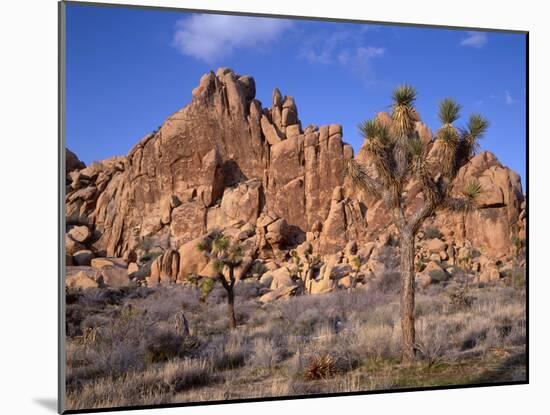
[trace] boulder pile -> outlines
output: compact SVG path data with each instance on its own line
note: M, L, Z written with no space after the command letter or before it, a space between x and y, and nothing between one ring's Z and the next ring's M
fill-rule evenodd
M389 215L382 200L360 194L351 187L344 174L346 163L354 157L353 148L344 142L342 127L337 124L303 127L295 99L274 89L270 106L265 108L255 97L255 80L249 76L242 76L226 67L202 76L189 104L166 119L159 129L139 140L126 156L111 158L86 166L68 149L66 159L66 247L67 285L72 287L121 286L133 283L151 285L187 282L191 277L214 276L213 266L197 248L198 243L207 244L214 232L220 231L243 245L243 262L237 271L238 280L256 275L264 287L262 303L300 293L321 293L343 288L363 288L397 268L387 258L398 252L398 237L392 229ZM526 238L526 204L518 175L498 162L492 153L482 151L461 168L456 181L457 188L475 177L484 188L477 209L465 215L442 211L429 219L418 236L417 255L419 284L430 285L438 274L442 279L449 267L465 264L484 281L496 280L500 268L513 258L517 242ZM440 150L428 127L419 121L416 129L429 148L429 159L436 163ZM413 210L420 190L412 183L404 194ZM392 123L389 114L381 113L377 116L385 123ZM366 162L365 151L362 147L355 158Z

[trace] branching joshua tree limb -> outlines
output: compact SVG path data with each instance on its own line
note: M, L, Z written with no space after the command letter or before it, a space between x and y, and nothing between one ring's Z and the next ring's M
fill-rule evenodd
M374 175L371 174L365 165L354 159L349 161L346 172L352 183L360 190L383 200L400 235L401 261L401 289L400 312L402 335L402 361L407 364L415 358L415 329L414 322L415 288L414 260L415 256L415 236L425 220L435 213L436 209L454 209L458 206L474 206L465 194L454 195L453 182L460 167L465 164L476 151L478 141L484 134L488 126L488 121L480 115L472 115L466 127L459 130L453 124L460 116L460 106L451 99L444 99L439 106L439 118L441 125L434 138L442 148L437 162L428 161L426 143L418 135L415 125L420 118L415 108L416 90L412 87L404 84L393 91L392 120L391 126L387 126L377 119L367 120L359 124L359 129L365 140L364 146L369 164L374 168ZM420 183L423 200L422 205L411 213L407 212L407 201L403 191L410 182ZM470 192L471 200L477 196L476 192Z
M242 245L225 236L221 233L215 233L209 248L204 242L198 245L199 250L212 261L217 278L227 293L228 315L228 324L230 329L236 328L236 320L234 306L235 268L242 264L243 256L243 250ZM224 273L227 269L227 278Z

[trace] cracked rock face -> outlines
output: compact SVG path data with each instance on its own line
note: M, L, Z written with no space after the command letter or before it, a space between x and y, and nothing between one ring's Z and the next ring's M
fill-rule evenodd
M351 188L344 177L345 164L354 156L352 147L344 142L342 127L336 124L317 127L312 125L303 130L296 101L275 88L270 106L265 108L255 97L256 87L253 77L239 75L227 67L202 76L189 104L167 118L159 129L143 138L123 157L114 157L86 167L75 154L67 150L67 185L66 212L68 225L87 225L92 233L85 241L95 256L128 257L146 237L154 238L164 250L170 250L170 258L159 259L158 276L160 280L173 268L181 269L188 259L190 244L212 230L229 228L250 247L250 256L275 257L308 239L316 253L328 255L342 250L351 239L361 246L376 239L379 233L388 228L390 218L382 202L359 194ZM519 176L499 163L491 153L483 152L461 169L457 181L465 182L475 176L485 189L481 209L466 218L467 237L497 256L511 249L510 234L525 229L524 201ZM448 233L459 226L460 216L442 213L430 219ZM437 147L433 143L431 130L419 122L417 128L421 138L431 146L430 157L437 159ZM413 185L405 197L417 198ZM367 160L361 149L356 157L360 160ZM380 114L388 123L392 121L386 114Z

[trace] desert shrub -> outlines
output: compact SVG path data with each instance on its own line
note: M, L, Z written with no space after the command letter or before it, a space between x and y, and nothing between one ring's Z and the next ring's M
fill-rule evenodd
M210 337L210 342L207 346L207 350L204 354L208 356L212 366L216 370L222 370L238 368L244 366L249 355L249 346L245 338L244 338L239 334L233 334L231 335L223 334Z
M427 239L435 239L435 238L439 239L443 238L443 235L439 229L438 229L434 226L427 226L424 230L424 237Z
M416 263L416 271L418 272L422 272L426 268L426 264L423 259L419 258Z
M449 298L451 306L456 309L461 310L470 309L473 303L474 298L467 294L465 290L462 289L449 293Z
M242 280L237 282L234 287L235 296L238 298L238 305L242 305L244 301L255 299L259 294L260 286L258 281L249 279L247 280Z
M139 249L141 249L146 252L153 248L154 244L154 240L152 237L148 236L149 237L144 237L139 243L137 247Z
M429 318L420 320L418 326L416 344L415 346L421 358L430 366L440 362L445 354L446 341L445 340L447 336L444 329L440 326L442 325L428 324Z
M267 269L263 262L259 261L255 261L250 269L249 273L254 277L259 278L267 271Z
M434 239L436 238L441 239L443 236L439 229L435 227L431 226L427 226L424 231L425 237L427 239Z
M274 367L280 360L280 354L277 346L275 342L271 339L267 339L259 337L259 338L254 339L253 350L249 360L248 359L248 364L255 368L262 369L270 369Z
M211 278L202 278L198 283L199 290L200 294L199 299L200 302L205 302L206 299L208 295L209 295L213 288L215 283L215 280Z
M397 293L400 288L400 274L397 272L386 272L383 277L375 281L374 285L375 289L383 293Z
M335 359L329 354L316 354L310 358L306 368L303 376L305 380L309 381L316 380L326 380L336 375L337 371L337 367Z
M153 251L146 253L142 258L141 256L141 261L145 263L144 266L148 265L149 267L149 273L150 275L150 270L151 264L155 259L161 255L162 255L162 252L160 251Z
M149 261L144 264L136 271L132 274L132 278L136 280L143 280L151 275L151 266L153 261Z
M147 342L145 356L146 362L150 364L153 363L163 362L183 355L185 351L184 344L184 337L173 333L165 330L152 334Z
M384 263L387 269L396 269L398 266L400 261L399 256L395 247L388 245L384 245L379 251L377 258L380 262Z
M168 362L163 369L163 381L169 386L171 391L176 393L196 387L198 387L210 384L219 379L218 376L213 375L212 370L207 361L200 359L201 360L184 359L182 360L173 360Z
M501 271L501 273L507 285L516 288L520 288L524 286L525 282L525 269L522 267L514 266L511 268L505 269Z
M449 276L445 271L441 270L434 270L429 273L433 283L439 283L447 281L449 278Z

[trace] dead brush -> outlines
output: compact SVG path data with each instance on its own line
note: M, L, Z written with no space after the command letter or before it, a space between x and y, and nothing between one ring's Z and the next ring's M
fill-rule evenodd
M329 354L317 354L310 359L304 373L304 379L308 381L317 380L326 380L336 375L338 370L336 359Z
M466 291L467 290L462 289L461 290L455 291L448 294L451 306L455 307L457 309L462 310L466 310L471 308L474 300L472 296L469 296Z

